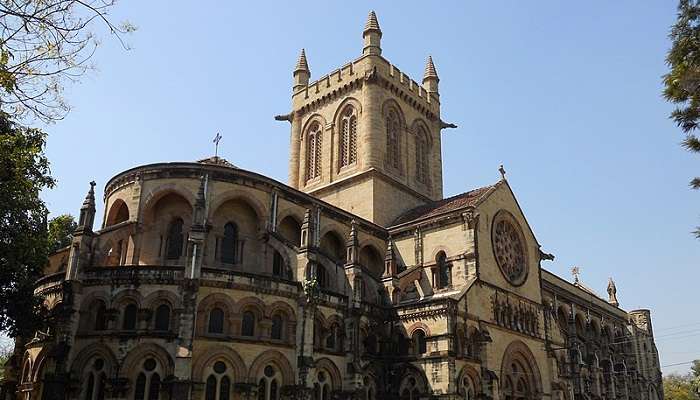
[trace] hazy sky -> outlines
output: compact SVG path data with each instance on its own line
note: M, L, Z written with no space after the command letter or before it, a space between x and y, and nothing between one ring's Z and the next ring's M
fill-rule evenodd
M289 112L292 72L300 49L304 46L314 79L359 56L362 46L361 34L368 11L375 8L383 33L383 55L419 82L427 55L432 55L439 73L443 120L459 124L459 129L443 131L443 149L445 196L497 181L499 164L504 163L509 181L543 249L556 255L556 261L543 263L544 267L570 280L570 267L581 266L583 282L604 294L609 275L616 279L620 303L625 309L650 308L663 366L700 358L700 316L697 312L700 244L689 232L700 223L700 193L689 190L687 181L700 172L697 158L678 147L682 136L667 117L671 108L661 97L668 29L675 19L675 0L635 1L390 2L221 2L122 1L115 12L116 19L127 18L140 28L129 40L133 49L126 52L106 34L95 59L100 70L66 92L74 108L68 118L45 129L50 133L48 152L59 187L44 195L53 213L77 213L91 179L98 181L99 197L108 178L138 164L166 161L193 161L213 154L212 138L218 130L222 135L220 154L236 165L286 182L289 124L273 121L273 115ZM686 371L688 364L664 369Z

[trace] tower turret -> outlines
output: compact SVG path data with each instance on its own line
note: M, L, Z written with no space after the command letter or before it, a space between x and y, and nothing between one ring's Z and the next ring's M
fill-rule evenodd
M429 93L433 93L437 95L439 92L438 88L439 78L434 64L431 56L428 56L425 69L424 76L422 82L424 87Z
M370 11L363 33L364 44L363 51L363 55L373 54L374 55L381 55L381 41L382 33L376 15L374 11Z
M294 82L293 89L295 92L307 86L308 86L310 77L310 69L309 69L304 49L302 49L297 63L295 68L293 72Z

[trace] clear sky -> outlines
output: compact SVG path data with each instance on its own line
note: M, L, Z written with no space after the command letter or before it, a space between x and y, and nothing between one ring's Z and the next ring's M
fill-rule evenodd
M120 171L140 164L164 161L193 161L213 154L212 138L218 130L223 136L219 153L236 165L286 182L289 124L274 121L272 116L290 111L291 74L300 50L304 46L314 79L359 56L362 46L361 34L369 9L376 9L383 34L383 55L419 82L426 58L431 53L439 73L443 119L460 127L443 133L444 186L447 196L497 181L499 164L504 163L510 183L543 249L556 255L556 261L543 263L544 267L570 280L570 267L581 266L583 281L603 295L609 275L616 279L620 303L625 309L650 308L663 366L700 358L700 316L697 311L700 244L689 232L700 223L700 193L687 188L700 159L679 148L681 133L667 117L672 108L661 97L668 29L674 21L676 0L567 2L542 0L491 2L275 2L220 2L123 1L115 12L115 19L127 18L140 28L129 40L133 49L126 52L106 34L95 59L100 70L65 92L74 109L65 120L46 128L50 135L48 151L59 187L44 194L52 212L77 214L91 179L97 180L100 200L105 181ZM687 371L688 365L663 368L667 371Z

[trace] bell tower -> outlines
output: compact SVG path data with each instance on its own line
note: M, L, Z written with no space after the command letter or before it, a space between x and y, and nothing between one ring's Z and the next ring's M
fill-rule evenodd
M292 112L285 118L291 121L291 136L289 182L291 186L383 226L389 226L396 218L409 209L442 199L441 127L438 76L432 57L428 57L422 84L417 83L382 56L381 40L382 32L376 14L371 11L363 31L363 47L361 56L312 82L306 52L302 50L293 74Z

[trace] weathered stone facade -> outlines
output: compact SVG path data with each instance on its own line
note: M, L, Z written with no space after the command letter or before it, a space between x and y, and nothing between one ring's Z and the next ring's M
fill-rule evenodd
M103 227L94 231L95 201L92 186L81 209L79 227L70 246L55 253L36 289L52 311L51 330L18 340L3 385L3 399L203 399L207 400L308 398L317 399L551 399L662 400L660 371L649 310L625 311L619 308L613 281L606 301L577 280L572 284L541 268L541 262L553 257L543 253L506 180L443 200L440 131L449 125L441 121L437 71L429 58L422 84L416 83L381 56L381 30L373 12L365 26L363 56L312 83L304 52L295 70L291 113L277 118L291 122L290 185L238 168L217 157L191 163L165 163L140 166L118 174L105 185Z

